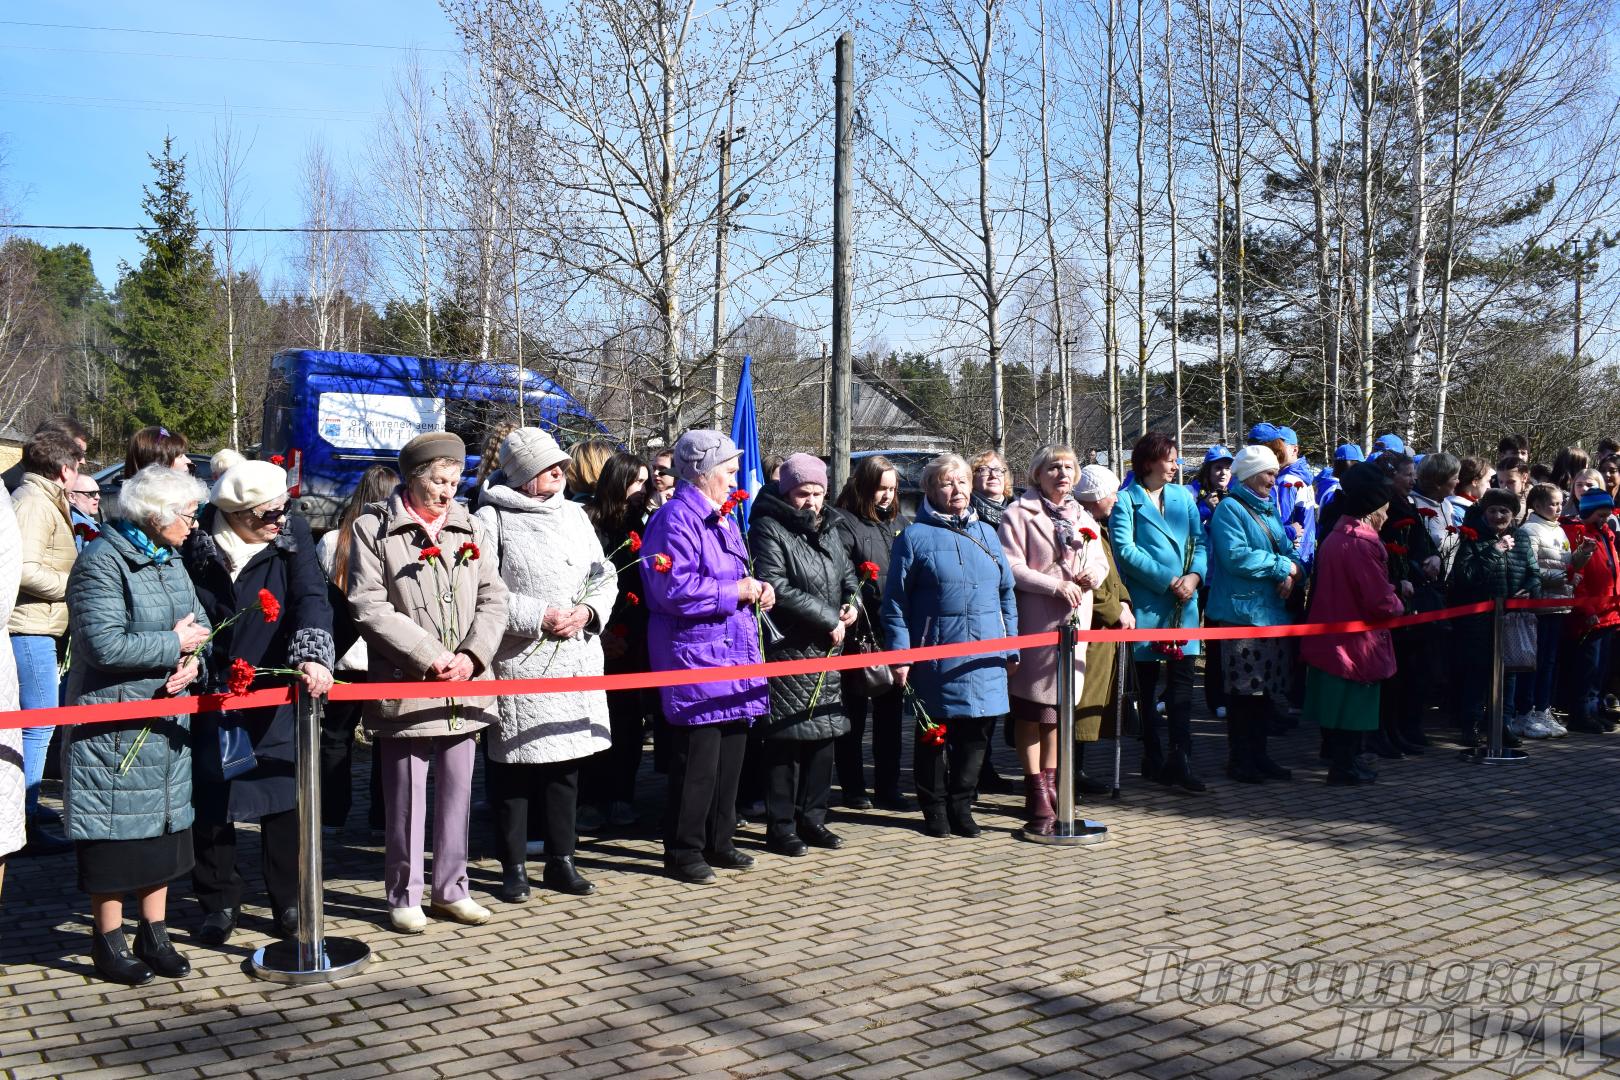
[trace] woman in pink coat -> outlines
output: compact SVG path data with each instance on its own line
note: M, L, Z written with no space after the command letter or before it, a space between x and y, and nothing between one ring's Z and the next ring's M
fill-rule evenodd
M1107 578L1108 566L1098 523L1071 495L1080 468L1075 453L1067 446L1047 446L1037 453L1029 472L1029 488L1005 511L998 534L1012 571L1021 633L1054 632L1063 620L1075 617L1082 628L1090 625L1093 590ZM1026 650L1018 667L1009 677L1011 716L1025 776L1027 831L1049 836L1055 825L1055 777L1057 766L1057 650L1053 649ZM1076 650L1075 697L1078 702L1084 671L1084 650Z
M1404 607L1388 577L1386 549L1379 536L1393 490L1392 479L1373 463L1361 463L1350 469L1326 512L1338 515L1328 526L1316 556L1316 578L1309 615L1313 622L1371 620L1400 615ZM1357 755L1363 733L1378 730L1380 683L1394 674L1397 664L1389 630L1315 636L1301 639L1300 656L1308 667L1304 711L1320 726L1330 759L1328 784L1355 785L1371 782L1376 774L1358 765Z

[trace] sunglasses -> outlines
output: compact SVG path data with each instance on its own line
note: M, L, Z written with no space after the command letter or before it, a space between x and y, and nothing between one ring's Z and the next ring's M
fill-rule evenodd
M261 522L267 524L273 523L285 518L288 512L288 507L283 507L260 511L255 510L249 512L252 517Z
M667 467L658 466L653 469L654 477L662 478L669 477L673 475L672 469Z

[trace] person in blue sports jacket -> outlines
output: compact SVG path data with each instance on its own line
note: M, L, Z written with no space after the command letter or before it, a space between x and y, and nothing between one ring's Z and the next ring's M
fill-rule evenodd
M1196 628L1200 625L1198 591L1206 573L1204 531L1196 503L1185 487L1171 482L1175 472L1178 445L1170 435L1149 431L1132 450L1133 482L1121 491L1107 525L1117 566L1131 595L1138 629ZM1143 744L1142 776L1191 792L1206 790L1191 767L1191 698L1198 641L1140 643L1135 646L1139 714ZM1168 682L1167 718L1169 750L1160 748L1154 703L1161 676Z
M1325 468L1318 473L1314 483L1318 515L1318 535L1324 531L1321 522L1322 514L1328 503L1340 489L1342 474L1348 472L1355 464L1366 460L1366 456L1361 447L1352 443L1345 443L1337 447L1334 453L1334 465L1330 468Z

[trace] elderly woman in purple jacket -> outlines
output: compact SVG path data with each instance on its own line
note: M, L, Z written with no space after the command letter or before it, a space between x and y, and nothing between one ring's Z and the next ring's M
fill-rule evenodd
M649 616L648 647L653 670L722 668L762 662L755 605L766 611L776 602L772 587L749 574L748 549L728 498L735 489L740 452L730 439L716 431L699 429L685 433L675 444L672 466L680 481L674 494L650 519L643 543L653 555L644 579ZM766 679L754 678L661 688L662 704L673 738L668 807L665 817L665 867L674 878L696 885L715 881L714 868L741 870L752 866L753 859L735 849L736 795L750 723L770 714Z

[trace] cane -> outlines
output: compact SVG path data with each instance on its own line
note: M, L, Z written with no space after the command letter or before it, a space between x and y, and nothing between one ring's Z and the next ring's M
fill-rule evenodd
M1122 749L1126 674L1125 667L1129 651L1126 643L1121 641L1116 643L1115 710L1116 736L1114 742L1114 762L1111 798L1117 801L1121 796Z

